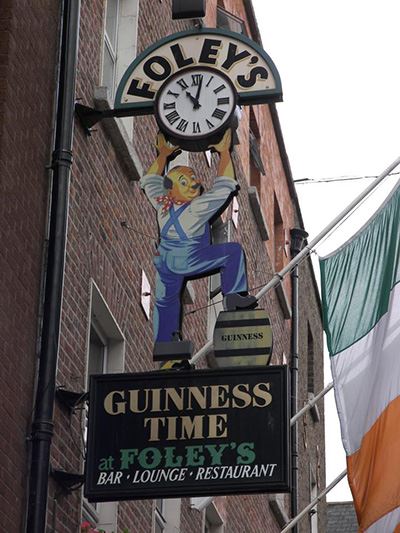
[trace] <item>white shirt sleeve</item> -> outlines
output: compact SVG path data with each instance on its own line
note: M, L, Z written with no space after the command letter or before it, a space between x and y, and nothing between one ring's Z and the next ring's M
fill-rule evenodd
M163 177L159 175L153 174L147 174L141 178L139 182L142 189L144 189L146 195L149 200L154 208L158 208L160 204L155 200L159 196L165 194L163 182Z
M224 204L232 192L236 191L238 184L234 179L223 176L220 176L215 179L214 185L211 189L192 201L190 208L193 214L204 222L208 221Z

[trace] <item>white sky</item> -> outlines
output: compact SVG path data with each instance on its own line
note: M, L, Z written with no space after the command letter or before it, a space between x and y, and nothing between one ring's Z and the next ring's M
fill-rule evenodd
M253 0L265 50L271 57L280 73L285 101L277 106L294 180L305 178L316 179L338 177L379 175L400 155L399 131L400 101L400 29L400 0L337 0L329 2L325 0ZM300 184L296 186L306 228L312 239L372 182L369 178L350 182ZM342 447L333 395L332 391L326 396L327 484L345 469L345 455ZM398 178L394 176L360 209L316 251L323 256L343 242L362 225L387 194ZM351 496L346 479L328 494L328 501L350 500ZM331 382L328 357L326 353L325 383ZM316 264L316 277L320 273Z

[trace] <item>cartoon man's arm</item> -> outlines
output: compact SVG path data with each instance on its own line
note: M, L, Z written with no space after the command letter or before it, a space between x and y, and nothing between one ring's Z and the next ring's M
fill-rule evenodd
M218 176L223 176L228 178L235 179L235 173L231 156L230 152L231 142L231 131L232 130L228 129L219 143L211 146L213 148L219 153L220 157L217 173Z
M158 155L148 170L146 174L153 174L162 175L168 159L174 152L178 150L178 147L173 145L166 141L164 135L160 132L157 136L156 143L156 147L158 151Z
M192 201L192 209L201 220L208 220L218 211L224 206L229 198L237 189L238 185L235 179L235 174L233 164L230 153L231 139L231 130L227 130L220 142L214 145L210 146L218 152L220 156L217 172L217 176L213 187L205 193Z
M179 150L179 148L167 142L163 134L159 133L156 140L156 147L158 151L158 155L148 170L146 174L141 178L140 183L141 188L144 189L145 193L152 205L156 208L158 207L157 197L164 193L163 179L162 175L170 155Z

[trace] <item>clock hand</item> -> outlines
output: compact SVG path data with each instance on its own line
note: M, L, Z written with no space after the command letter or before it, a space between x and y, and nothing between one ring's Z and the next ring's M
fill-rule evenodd
M194 105L194 109L201 107L201 106L198 101L190 92L186 91L186 94L190 99L193 103Z
M199 84L196 95L195 100L196 98L196 104L194 105L194 109L201 107L200 103L199 102L199 98L202 86L203 78L203 76L201 76Z

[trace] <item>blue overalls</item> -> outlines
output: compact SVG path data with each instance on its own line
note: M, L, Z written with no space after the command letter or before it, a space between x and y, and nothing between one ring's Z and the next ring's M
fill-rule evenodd
M156 286L156 301L154 313L154 337L156 341L168 341L172 340L173 333L180 330L181 301L181 293L185 278L201 276L216 270L220 270L221 276L221 287L223 295L231 293L238 293L247 291L247 283L244 254L240 243L210 244L210 238L209 223L205 224L204 233L198 237L187 237L179 221L179 217L191 203L186 203L176 210L171 206L168 219L161 232L158 253L153 260L157 269ZM172 239L166 236L172 225L180 239Z

